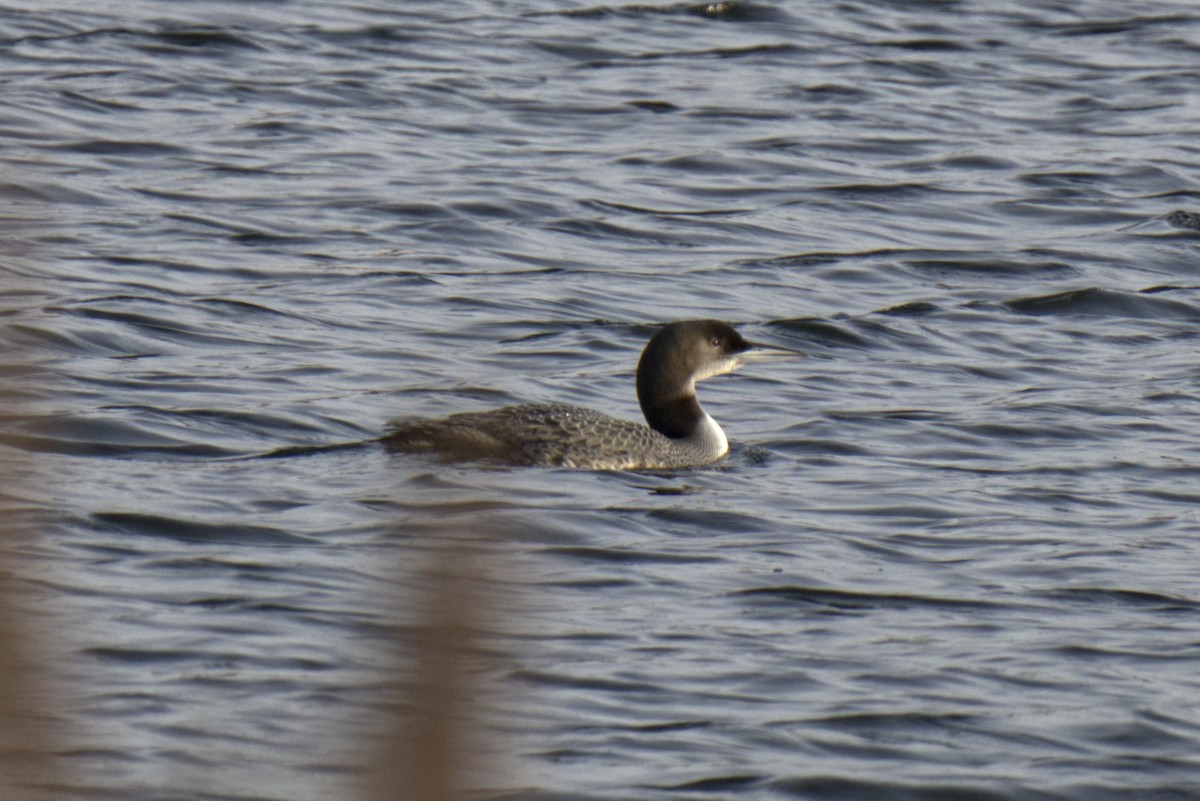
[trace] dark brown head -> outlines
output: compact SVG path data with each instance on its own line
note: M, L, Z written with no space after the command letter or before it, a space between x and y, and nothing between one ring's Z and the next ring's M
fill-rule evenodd
M753 346L729 325L717 320L698 320L669 323L656 332L643 351L637 368L637 392L640 405L651 427L669 437L676 438L688 436L703 417L695 392L695 382L735 370L742 364L742 356Z

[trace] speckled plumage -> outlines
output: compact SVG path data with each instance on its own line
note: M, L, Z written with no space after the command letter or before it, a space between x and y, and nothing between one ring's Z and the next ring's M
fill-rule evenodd
M395 425L384 439L389 450L436 454L450 461L489 460L510 464L604 470L679 468L710 462L724 454L707 452L691 440L673 440L644 425L612 417L587 408L561 404L524 404L490 411L461 413L443 419Z

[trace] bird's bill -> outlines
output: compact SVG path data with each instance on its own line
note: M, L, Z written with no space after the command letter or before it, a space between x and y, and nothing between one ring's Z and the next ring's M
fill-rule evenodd
M756 343L748 343L750 348L737 355L743 363L757 363L790 360L803 358L807 355L802 351L763 345Z

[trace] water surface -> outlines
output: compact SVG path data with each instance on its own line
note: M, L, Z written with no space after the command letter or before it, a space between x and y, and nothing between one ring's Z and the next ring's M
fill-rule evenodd
M55 617L43 632L66 675L63 798L285 800L348 797L391 692L393 651L415 650L425 556L449 540L484 553L491 614L473 671L492 694L484 724L505 766L471 780L484 797L567 799L1200 799L1200 491L1198 99L1200 16L1189 2L666 3L123 2L107 6L55 0L35 10L0 5L6 361L5 469L38 476L4 493L28 534L5 547ZM701 398L735 443L725 463L675 474L634 474L446 467L372 447L320 449L375 438L388 421L551 399L638 418L631 378L639 349L659 322L693 317L726 318L753 339L806 350L811 358L706 382Z

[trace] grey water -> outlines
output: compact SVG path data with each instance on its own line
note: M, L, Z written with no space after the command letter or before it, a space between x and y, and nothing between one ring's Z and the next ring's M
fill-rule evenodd
M25 489L3 493L32 533L2 547L42 593L69 732L59 793L69 798L272 800L348 798L392 679L391 651L413 624L423 561L448 540L485 551L497 611L487 618L485 730L502 768L473 780L478 797L553 799L1200 799L1200 10L1193 2L789 0L722 3L493 2L49 0L0 6L0 264L6 389L4 463L32 465ZM724 318L754 340L807 351L807 360L762 366L701 384L701 399L734 443L730 458L708 469L641 474L443 465L372 446L388 422L531 401L567 401L638 420L632 377L639 350L658 322L698 317Z

